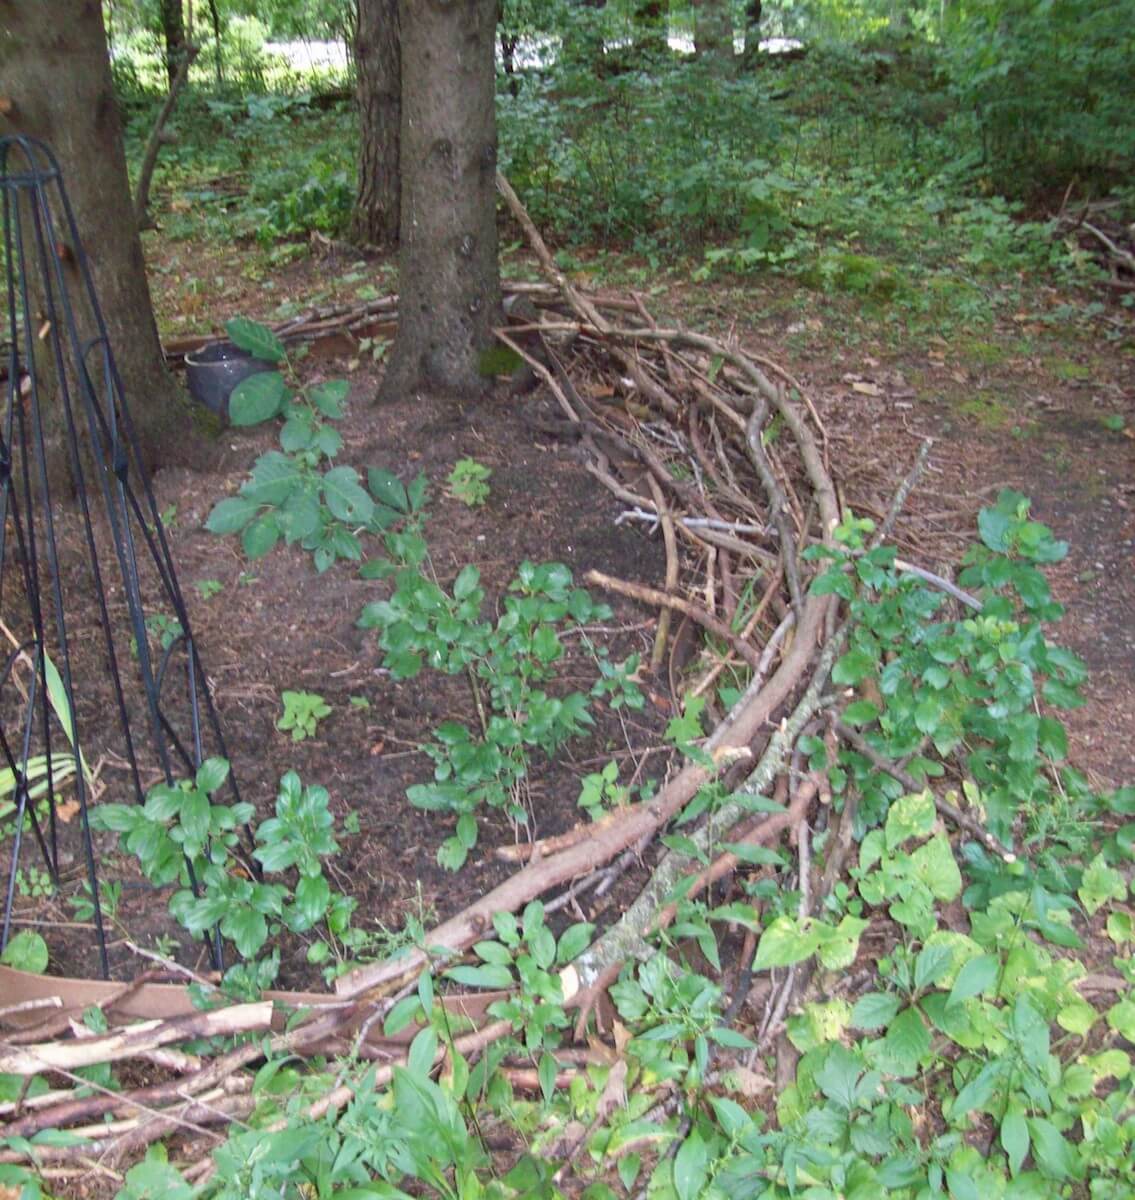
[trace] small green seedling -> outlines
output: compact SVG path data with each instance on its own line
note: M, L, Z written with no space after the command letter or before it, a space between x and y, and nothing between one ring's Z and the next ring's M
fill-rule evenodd
M194 582L193 586L198 592L202 600L207 601L214 597L222 591L224 586L222 582L216 579L202 579Z
M370 701L364 696L358 695L351 695L349 698L349 705L353 708L364 711L371 709Z
M487 481L491 475L491 469L471 458L463 458L457 462L447 479L449 495L472 508L484 504L491 492Z
M316 736L318 722L331 713L331 709L320 695L306 692L284 691L281 695L284 712L276 727L283 732L291 732L293 742Z

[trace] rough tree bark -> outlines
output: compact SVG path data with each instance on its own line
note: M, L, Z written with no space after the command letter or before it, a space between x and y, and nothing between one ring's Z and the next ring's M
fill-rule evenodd
M360 131L357 193L351 226L351 238L359 244L392 247L398 244L400 219L400 160L401 74L398 0L359 0L354 48L357 74L357 97Z
M166 369L152 309L140 237L134 220L119 114L114 97L101 7L98 0L0 0L0 75L13 110L0 118L0 133L25 133L45 140L57 153L106 322L112 347L147 464L204 465L214 452L196 427L199 422ZM67 476L63 459L52 473L61 480Z
M486 379L477 371L481 353L493 343L492 328L501 307L495 201L496 150L494 37L497 11L496 0L400 0L402 79L400 285L399 328L380 398L395 398L417 389L469 397L485 391Z
M173 86L185 47L186 40L182 0L160 0L160 18L165 51L165 64L169 86Z

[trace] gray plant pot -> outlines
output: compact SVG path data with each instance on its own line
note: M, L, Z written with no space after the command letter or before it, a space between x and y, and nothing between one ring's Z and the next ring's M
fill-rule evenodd
M252 375L278 369L272 364L252 357L230 342L224 341L209 344L185 356L188 389L193 398L227 421L229 396L239 383Z

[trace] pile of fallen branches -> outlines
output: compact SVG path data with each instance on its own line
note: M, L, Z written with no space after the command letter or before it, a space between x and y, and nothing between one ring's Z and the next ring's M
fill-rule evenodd
M1074 238L1081 249L1092 257L1104 273L1103 285L1115 291L1124 292L1135 292L1135 224L1124 224L1121 218L1122 211L1119 200L1088 202L1078 206L1070 205L1067 194L1061 209L1055 220L1057 235L1065 239Z
M653 664L667 667L685 695L709 696L724 672L735 671L747 682L741 695L694 756L647 801L617 809L598 822L523 849L517 872L465 910L427 933L418 948L340 977L334 998L279 996L270 1002L192 1014L187 998L160 1019L95 1038L75 1020L83 1004L75 997L52 996L49 980L35 997L0 1011L0 1073L48 1077L53 1090L2 1105L9 1131L25 1137L45 1128L72 1129L90 1141L39 1149L52 1170L115 1170L148 1143L175 1131L214 1138L216 1125L245 1118L253 1107L250 1069L267 1055L347 1054L377 1060L378 1084L388 1080L404 1044L380 1037L383 1018L440 956L459 957L486 934L496 913L518 911L537 897L579 898L637 857L708 782L721 781L730 795L706 827L688 829L687 853L664 852L639 896L562 975L564 996L579 1012L579 1035L625 961L650 953L648 937L675 917L668 899L680 879L694 874L690 896L737 868L739 846L789 841L796 851L802 916L814 911L835 882L852 837L853 801L836 817L824 778L802 769L796 742L806 730L835 743L858 736L838 720L844 696L832 687L829 674L849 631L835 596L811 594L807 546L830 543L840 516L821 423L802 385L775 363L735 344L683 329L659 327L639 297L598 300L577 290L562 276L506 180L501 190L552 282L525 289L526 305L497 333L545 386L562 414L554 434L574 438L588 452L590 473L624 505L622 519L661 529L668 567L661 587L649 589L591 571L589 584L633 597L659 612ZM129 1058L145 1061L168 1077L132 1090L78 1092L77 1066ZM763 1015L752 1022L760 1045L773 1045L807 981L807 971L793 971L766 992ZM306 314L284 332L304 334L396 316L394 296L375 308ZM173 1048L188 1038L236 1032L263 1034L209 1060ZM728 1013L736 1019L748 994L756 935L747 935ZM509 1028L481 1018L479 1027L457 1040L467 1059ZM924 446L876 535L886 537L927 459ZM341 1071L336 1086L310 1109L314 1117L345 1105L353 1094L349 1074ZM967 814L940 799L938 810L1002 854L1004 850ZM828 825L827 860L817 878L809 852L811 830L820 820ZM111 1019L146 1010L135 983L132 1009L114 1009L123 993L95 1001ZM681 647L693 639L701 648L693 673ZM449 998L476 1021L486 1006ZM200 1179L212 1168L202 1156L189 1173ZM19 1160L26 1151L13 1146L0 1159Z

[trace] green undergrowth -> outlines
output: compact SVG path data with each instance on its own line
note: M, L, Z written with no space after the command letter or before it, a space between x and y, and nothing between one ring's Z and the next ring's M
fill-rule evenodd
M798 741L800 766L824 777L832 799L814 819L810 846L817 879L848 828L851 849L831 888L803 911L797 855L780 848L732 846L742 862L731 897L689 898L687 882L675 889L676 921L610 988L619 1019L614 1054L581 1064L562 1053L570 1023L563 971L591 942L591 925L551 923L539 901L517 916L499 912L464 959L431 952L429 970L384 1016L387 1035L418 1025L407 1059L382 1085L367 1061L302 1062L269 1054L252 1083L257 1109L213 1151L214 1175L191 1187L159 1145L128 1171L120 1200L160 1195L245 1200L275 1197L545 1197L806 1200L1132 1198L1135 1133L1134 787L1099 793L1070 763L1060 711L1079 704L1085 666L1047 634L1061 613L1044 574L1068 549L1030 516L1025 498L1007 490L982 516L956 582L972 599L961 602L898 566L892 546L868 547L872 523L847 514L833 550L809 552L820 568L811 589L839 596L851 619L849 640L832 673L835 741L818 729ZM215 927L241 959L230 980L246 995L271 976L280 937L294 937L349 961L351 900L329 889L323 866L338 854L324 790L284 779L275 815L240 839L251 813L216 800L225 765L211 760L192 782L155 789L141 808L106 804L95 810L155 881L181 881L170 911L199 938ZM468 671L491 712L524 743L522 716L541 712L537 686L558 656L560 621L594 619L597 609L557 566L523 566L494 623L482 620L478 577L467 567L448 590L388 558L394 592L369 613L390 671ZM760 1014L727 1005L733 963L744 930L756 935L755 958L739 965L782 985L787 969L814 971L779 1045L757 1041ZM483 778L463 780L466 757L482 755L493 739L466 729L436 733L434 807L471 811ZM452 987L506 991L488 1010L511 1029L469 1059L453 1043L465 1026L438 1001ZM585 780L583 804L594 815L628 799L615 764ZM671 740L701 761L696 705L671 725ZM0 1180L29 1199L47 1192L29 1167L3 1165ZM312 1117L311 1105L344 1080L353 1088L347 1105ZM683 820L712 813L723 792L714 784L694 799ZM705 858L679 831L665 840L697 870ZM941 816L951 804L987 831L981 838ZM0 1100L20 1094L20 1079L0 1076ZM616 673L602 678L628 704L627 681ZM565 1166L565 1129L580 1143ZM533 1072L534 1085L520 1086L518 1067ZM35 1140L11 1145L35 1159ZM508 706L529 686L523 713Z

